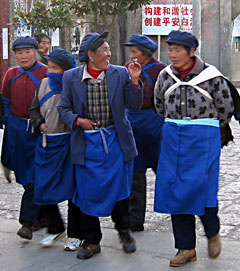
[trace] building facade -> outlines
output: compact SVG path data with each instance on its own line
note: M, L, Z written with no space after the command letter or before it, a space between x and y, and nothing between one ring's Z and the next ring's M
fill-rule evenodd
M193 33L199 38L200 45L197 53L207 62L216 66L227 76L235 81L240 81L240 69L239 65L240 55L240 50L238 47L240 36L236 31L240 32L239 28L240 0L173 0L155 0L150 4L157 5L165 5L172 4L176 5L192 4L193 10L193 18L192 23ZM27 10L35 0L0 0L2 8L0 11L0 24L1 28L0 33L1 40L0 47L0 83L7 68L15 64L13 55L10 49L13 41L17 34L18 30L12 26L10 28L10 18L14 16L14 10L16 6ZM142 8L134 12L127 12L119 16L117 25L113 35L109 41L112 51L112 63L122 65L129 60L129 50L121 44L126 42L132 33L142 33ZM63 30L60 36L61 46L76 53L79 47L79 41L76 41L76 28ZM161 35L160 39L158 35L151 35L150 37L157 43L159 43L159 51L155 54L162 61L168 64L169 62L166 43L167 35ZM80 32L80 39L86 33L86 29ZM73 50L73 44L78 46Z
M10 13L10 5L9 1L0 0L1 9L0 14L0 41L1 39L0 46L0 84L2 84L2 79L6 71L10 66L10 46L9 48L10 42L10 24L9 26L10 19L9 21Z

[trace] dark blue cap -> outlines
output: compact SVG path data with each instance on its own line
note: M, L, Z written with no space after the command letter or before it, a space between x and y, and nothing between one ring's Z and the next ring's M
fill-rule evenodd
M106 38L108 35L108 31L106 31L101 34L100 34L93 32L86 35L82 40L81 45L79 51L79 61L82 62L87 62L88 58L87 54L88 52L91 48L93 44L97 42L97 40Z
M166 42L171 44L172 43L176 44L185 45L195 49L197 48L199 44L197 38L192 34L188 32L178 30L174 30L169 33L168 38Z
M153 53L153 52L157 50L158 46L153 40L146 36L141 34L132 34L130 37L130 41L127 43L123 43L123 45L128 46L143 46L145 47Z
M71 68L76 66L75 56L70 53L69 51L61 48L57 48L53 50L48 56L44 56L45 59L49 60L58 64L64 69L66 69Z
M38 43L35 39L30 37L31 36L27 36L25 37L21 37L17 38L13 43L13 47L12 45L13 52L14 51L19 48L32 48L39 49Z

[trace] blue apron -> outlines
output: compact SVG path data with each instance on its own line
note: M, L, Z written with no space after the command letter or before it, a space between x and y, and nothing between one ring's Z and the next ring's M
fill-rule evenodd
M16 181L21 184L25 187L32 183L34 179L34 155L36 142L38 134L32 132L32 127L30 119L25 119L17 117L12 114L9 114L8 119L5 125L3 140L1 161L3 165L9 169L14 171L16 177Z
M74 167L71 162L70 153L70 133L63 133L57 134L46 135L46 139L47 143L45 148L42 145L43 138L40 136L37 141L35 156L35 180L34 187L35 185L34 196L34 202L39 205L56 204L69 199L72 198L74 191L76 187L74 179Z
M138 152L138 156L134 159L134 172L145 172L147 168L157 168L158 161L159 155L159 151L161 136L161 132L164 118L159 115L155 113L154 109L146 109L148 110L143 110L136 112L130 110L126 110L128 118L131 123Z
M189 214L203 216L206 207L216 207L218 204L217 194L218 190L219 168L219 164L221 147L219 121L212 119L186 120L180 120L166 119L163 126L161 147L161 151L158 164L158 168L156 180L155 194L154 211L163 213L176 214Z
M34 161L33 163L36 141L38 134L33 133L31 124L30 119L26 119L17 117L13 115L10 108L11 100L7 98L3 95L1 95L4 103L4 113L3 117L5 126L2 149L2 153L1 160L3 165L9 169L14 171L16 177L16 181L26 187L28 185L33 182L34 176ZM18 78L24 74L28 75L37 87L39 81L32 72L34 70L44 65L40 63L28 70L24 70L22 67L18 66L20 73L11 80L9 84L11 88L11 86Z
M133 160L126 163L124 161L123 154L120 146L115 127L112 126L107 128L101 128L98 130L84 131L85 145L86 146L85 153L85 162L84 166L80 166L76 165L75 169L77 186L73 199L73 203L79 207L81 211L89 215L98 217L111 215L115 203L130 196L133 170Z

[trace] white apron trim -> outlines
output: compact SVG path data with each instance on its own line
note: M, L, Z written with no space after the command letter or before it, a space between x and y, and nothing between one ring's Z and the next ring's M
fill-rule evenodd
M220 76L225 78L221 72L215 67L213 65L207 64L205 65L209 66L205 69L198 75L189 81L187 82L182 81L174 75L170 67L172 65L167 66L164 70L177 82L168 89L166 91L164 95L165 99L178 87L182 85L185 85L193 87L206 97L211 100L213 99L209 93L205 90L201 88L198 86L197 85L201 83L214 78Z
M163 121L168 122L170 122L182 125L203 125L216 127L220 127L219 122L219 120L215 119L205 118L207 119L184 119L178 120L180 119L173 119L167 118Z

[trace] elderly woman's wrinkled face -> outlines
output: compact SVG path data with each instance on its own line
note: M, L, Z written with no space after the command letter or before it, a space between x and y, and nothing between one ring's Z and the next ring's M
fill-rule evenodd
M139 62L142 66L146 64L146 62L150 61L149 60L149 57L148 57L141 52L138 48L137 46L131 46L130 49L130 56L131 60L135 60Z
M107 70L108 66L109 62L110 64L111 53L109 45L107 42L104 42L95 52L89 51L88 52L89 61L88 64L89 67L98 70Z
M35 49L31 48L19 48L15 50L15 54L16 60L19 66L20 66L24 69L29 69L33 66L36 61L36 53Z

